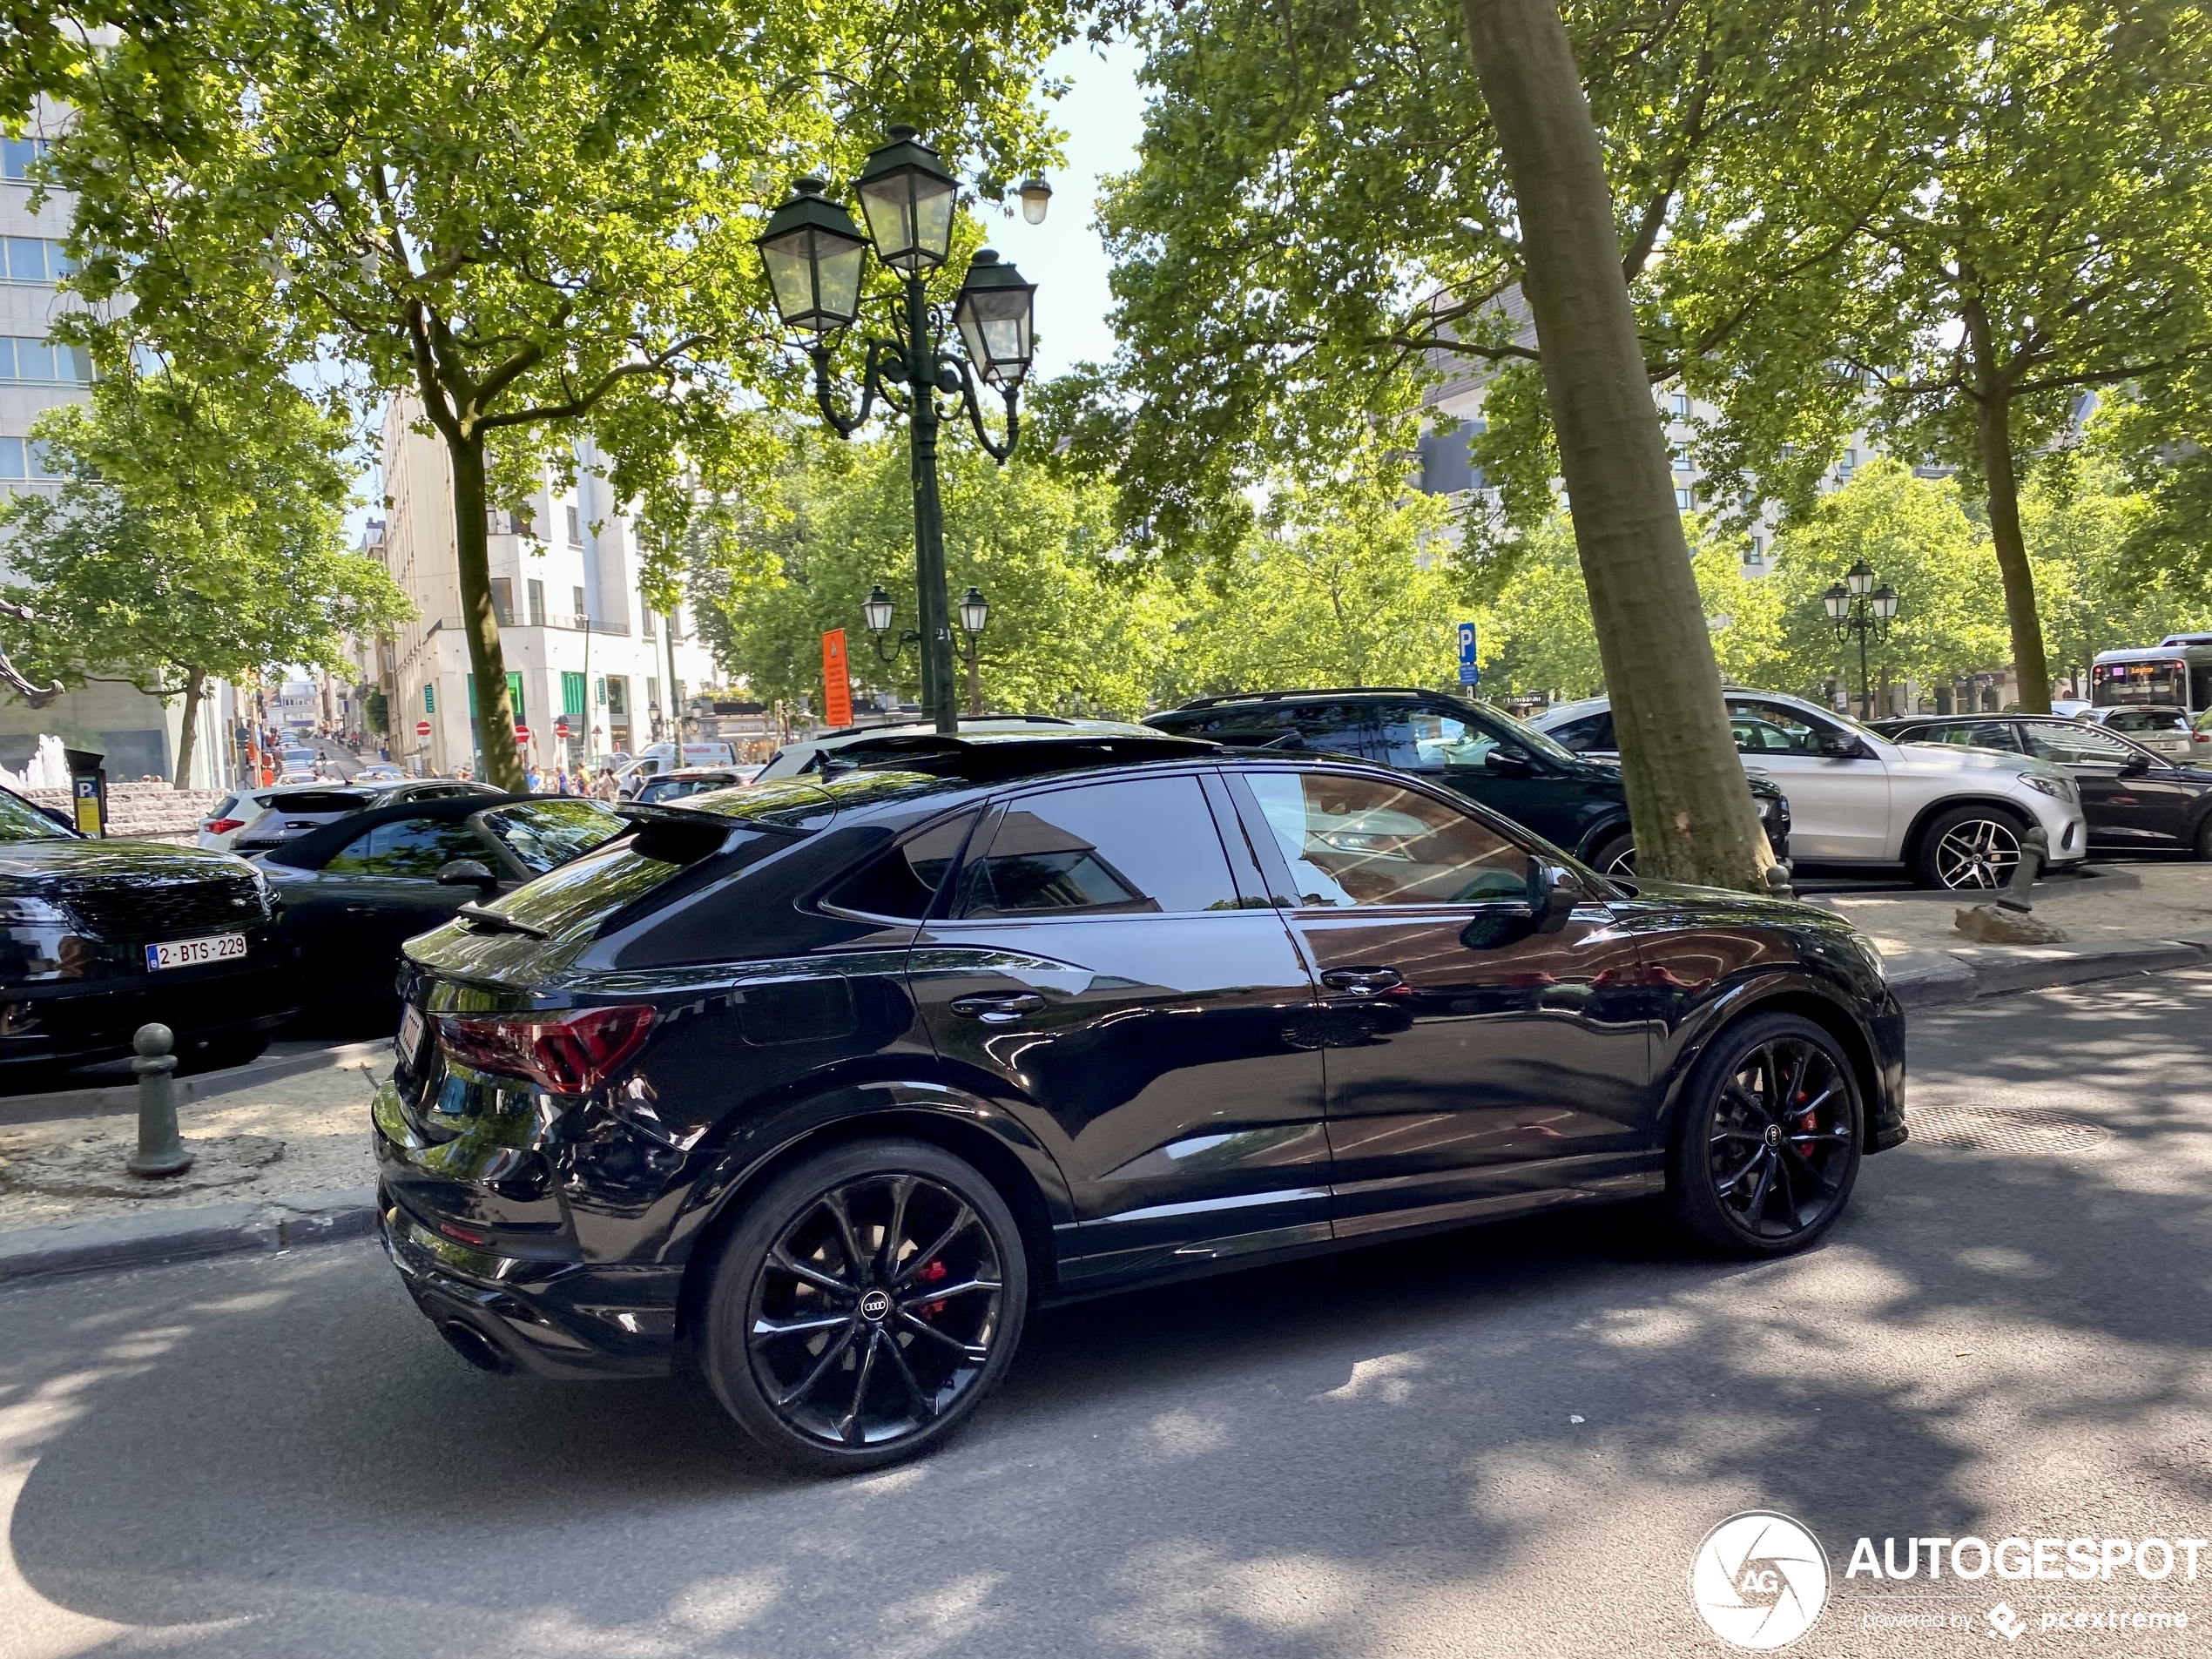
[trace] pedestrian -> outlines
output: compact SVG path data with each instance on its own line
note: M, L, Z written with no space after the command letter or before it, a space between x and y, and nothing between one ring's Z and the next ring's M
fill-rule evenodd
M525 772L526 792L535 795L542 792L543 785L543 774L537 764L533 761L527 765Z
M455 776L457 781L465 782L471 781L473 777L471 769L465 765L457 769Z
M604 765L593 785L592 792L594 798L610 804L618 801L621 793L611 764Z

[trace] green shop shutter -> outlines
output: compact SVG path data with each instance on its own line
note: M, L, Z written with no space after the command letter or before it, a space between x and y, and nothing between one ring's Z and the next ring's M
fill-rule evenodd
M509 671L507 678L513 717L516 725L528 725L523 691L523 678L519 671ZM475 677L471 674L467 677L469 717L473 722L480 717Z
M587 680L583 673L563 671L562 678L563 714L572 718L582 717L586 711Z

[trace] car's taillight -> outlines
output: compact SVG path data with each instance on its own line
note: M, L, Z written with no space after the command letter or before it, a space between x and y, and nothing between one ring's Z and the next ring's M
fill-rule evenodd
M502 1015L444 1015L438 1017L440 1047L454 1060L474 1069L525 1077L556 1094L590 1094L635 1055L649 1034L657 1013L652 1005L617 1005L576 1009L565 1013Z
M230 819L219 819L209 822L203 826L207 832L218 834L226 833L244 826L246 820Z

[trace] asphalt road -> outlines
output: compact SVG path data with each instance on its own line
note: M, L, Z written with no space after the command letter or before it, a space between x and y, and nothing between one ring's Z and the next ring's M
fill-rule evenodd
M24 1289L0 1296L0 1656L949 1656L1040 1659L1723 1653L1689 1608L1685 1574L1700 1538L1732 1511L1770 1507L1803 1521L1824 1544L1834 1582L1799 1655L2203 1652L2212 1624L2212 1558L2201 1581L1889 1583L1843 1576L1857 1536L2201 1538L2212 1534L2211 974L2015 998L1917 1022L1914 1145L1869 1162L1847 1221L1817 1253L1749 1268L1678 1249L1635 1211L1567 1215L1057 1311L1036 1320L1008 1386L962 1439L922 1465L837 1484L768 1473L709 1406L677 1383L563 1386L492 1379L463 1368L415 1313L374 1250L360 1244ZM2042 1613L2185 1612L2187 1634L2044 1631ZM1986 1612L2001 1599L2027 1622L2024 1637L1992 1647ZM1959 1630L1869 1630L1867 1618L1933 1612ZM1995 1151L1942 1144L1944 1109L1953 1136L2019 1143Z

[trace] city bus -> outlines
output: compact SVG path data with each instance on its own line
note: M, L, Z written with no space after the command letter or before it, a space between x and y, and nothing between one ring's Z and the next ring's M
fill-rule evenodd
M2212 707L2212 632L2168 635L2157 647L2104 651L2095 655L2091 670L2091 702L2094 707L2165 706L2184 709L2193 717Z

